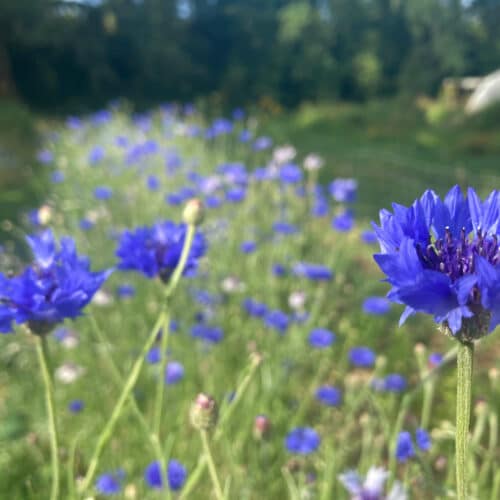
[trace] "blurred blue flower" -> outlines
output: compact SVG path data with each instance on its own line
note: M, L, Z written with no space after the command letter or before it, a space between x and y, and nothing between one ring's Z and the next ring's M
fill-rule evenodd
M89 164L93 166L97 164L103 159L105 155L105 151L103 147L98 145L93 147L89 153L88 158L88 160Z
M428 362L431 368L437 366L443 362L444 357L441 353L435 352L434 352L430 354L428 358Z
M361 233L361 238L364 243L369 244L373 244L377 242L377 237L375 231L365 230Z
M331 386L323 386L318 388L316 392L316 398L321 402L329 406L338 406L341 402L341 392L338 388Z
M457 185L449 191L443 202L433 191L428 190L408 208L397 204L392 205L394 213L384 210L380 211L380 226L374 226L382 250L374 258L392 286L388 296L392 301L407 305L399 323L416 312L431 314L436 322L442 324L454 334L459 334L463 340L472 340L494 329L500 321L500 254L498 250L498 238L500 227L500 197L498 191L493 191L484 203L470 187L466 199Z
M91 272L89 258L77 256L74 240L70 238L61 238L58 250L52 231L46 230L38 235L27 238L34 256L34 263L25 270L21 275L7 278L0 274L0 332L6 333L12 331L12 322L27 323L33 332L39 334L47 333L58 323L68 318L74 318L78 316L110 274L111 270L99 272Z
M374 315L384 315L390 311L391 304L389 300L384 297L373 296L365 299L363 303L363 312Z
M286 275L287 273L287 269L285 265L278 263L277 263L272 266L272 272L274 276L278 277L282 277Z
M286 449L290 452L300 454L309 454L317 450L321 441L320 437L314 429L307 427L299 428L301 427L293 429L286 437L285 442Z
M111 495L118 494L121 490L121 483L124 479L125 475L123 470L120 469L114 472L106 473L102 474L97 478L95 486L98 492L104 495Z
M221 328L200 323L195 325L191 329L191 335L196 338L203 340L210 343L216 343L220 342L223 338L223 332Z
M330 331L326 329L322 328L316 328L311 331L309 335L309 341L310 345L316 348L325 348L330 346L335 340L335 335Z
M288 235L297 233L299 231L297 227L297 226L294 225L290 223L283 221L278 221L273 224L273 230L275 233Z
M293 266L293 271L295 275L307 278L313 281L323 281L332 279L333 275L333 271L327 267L323 265L304 262L299 262Z
M396 373L387 375L384 379L384 385L383 387L385 391L390 392L401 392L405 390L407 386L406 378L401 375Z
M348 232L353 228L354 224L354 216L350 210L346 210L340 214L335 216L332 220L332 228L340 232Z
M345 179L339 178L332 181L329 187L330 193L334 200L344 203L348 202L352 202L356 200L357 189L358 185L356 180L352 179Z
M282 183L287 184L292 184L299 183L302 179L302 171L300 167L296 164L292 163L288 163L280 167L279 173L279 177Z
M169 386L176 383L183 379L184 375L184 367L180 362L176 361L169 361L166 368L165 377L165 381Z
M79 228L83 231L87 231L93 228L95 224L95 223L88 219L86 218L84 218L80 220L79 224Z
M262 317L266 314L268 309L266 305L258 302L250 298L246 298L243 302L243 307L248 314L255 317Z
M111 198L113 193L113 191L110 187L106 186L99 186L94 189L94 196L96 199L103 200L107 200Z
M64 181L65 177L64 173L61 171L53 171L51 175L51 182L55 184L61 183Z
M415 456L415 452L412 440L411 434L406 431L401 431L398 436L395 454L398 461L403 463Z
M281 334L285 333L289 325L290 321L288 315L278 310L273 310L266 313L264 317L264 321L265 325L276 330Z
M252 253L255 251L257 246L255 242L253 241L246 241L241 244L240 248L243 253L248 254Z
M246 188L237 186L227 189L225 194L226 200L232 203L238 203L244 200L246 196Z
M246 129L240 132L239 137L240 142L244 143L248 143L252 138L252 133L250 130Z
M260 137L259 137L254 141L253 148L256 151L262 151L268 149L272 146L273 142L271 138L266 136L262 136Z
M349 359L352 364L357 367L361 367L365 368L372 367L375 363L376 359L376 355L372 350L367 347L362 346L352 348L349 353Z
M174 459L169 461L167 468L167 478L169 489L173 491L177 491L181 489L185 482L187 474L186 468L178 461ZM144 473L144 478L146 483L150 488L157 489L163 489L163 474L161 469L161 465L159 461L154 461L147 466Z
M403 485L396 480L386 497L385 490L385 484L390 473L382 467L376 467L372 466L368 471L364 483L356 471L352 470L347 471L339 475L339 479L351 496L351 500L407 500L407 495Z
M168 221L149 227L140 227L132 231L127 230L122 233L115 255L119 258L118 268L124 270L135 270L150 278L159 276L164 282L169 279L179 261L186 234L186 225ZM205 240L202 233L196 232L183 275L192 275L196 269L199 258L204 255L206 248Z
M423 451L427 451L431 448L431 444L432 445L430 436L427 431L419 427L416 431L415 437L416 443L419 449Z
M43 164L50 164L52 163L54 158L53 153L49 150L45 149L38 152L37 157L38 161Z
M81 412L84 408L84 402L81 400L72 400L68 405L68 410L73 413L77 413Z
M160 182L157 176L153 175L149 175L146 180L146 184L147 188L151 191L157 191L160 187Z

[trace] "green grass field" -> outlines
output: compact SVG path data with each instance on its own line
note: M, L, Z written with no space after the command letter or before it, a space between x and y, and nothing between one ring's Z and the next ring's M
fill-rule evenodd
M181 221L185 199L194 194L209 200L200 185L217 171L220 183L212 193L222 204L208 209L200 230L207 236L208 248L195 277L182 279L168 303L170 315L179 325L168 338L168 360L182 363L184 377L168 385L158 363L144 362L130 400L122 409L87 488L79 492L99 436L112 413L125 380L144 359L139 353L164 306L165 285L158 279L116 269L81 317L64 323L65 342L51 334L48 341L60 438L61 499L104 498L95 477L123 470L115 498L136 500L173 499L349 499L339 475L354 468L364 477L372 465L389 470L388 489L397 481L416 500L453 498L455 485L454 442L455 395L454 342L439 332L431 318L420 315L397 327L402 307L393 304L385 314L366 311L365 298L384 296L389 289L372 257L379 247L362 242L361 236L379 209L393 202L409 203L429 187L444 195L455 182L475 186L482 195L499 186L498 154L500 141L493 118L485 115L466 125L459 116L444 124L429 126L413 107L406 112L394 103L374 103L363 106L340 104L305 108L288 115L260 119L259 134L270 134L277 145L288 143L297 147L297 163L312 151L326 158L320 179L325 185L335 178L350 176L359 181L354 228L343 232L332 229L331 219L347 207L328 197L328 215L311 217L313 199L305 172L298 184L248 180L251 171L270 161L271 151L255 152L236 138L244 125L236 123L234 132L209 140L189 134L190 126L205 127L204 119L157 111L139 119L119 110L99 124L91 116L73 130L61 122L42 146L53 152L53 162L43 166L27 160L27 167L38 176L17 184L20 190L29 181L47 204L40 226L52 228L57 236L71 235L80 253L89 256L94 270L117 266L117 244L122 232L164 220ZM43 500L50 498L51 477L50 448L42 381L37 364L34 337L21 326L11 334L0 335L0 500ZM469 461L471 499L497 500L500 489L498 443L499 371L498 331L477 343L474 379L472 433ZM218 422L208 435L216 471L225 493L218 495L198 430L188 422L192 403L200 391L212 395L220 408ZM179 491L153 490L144 479L145 466L158 459L178 459L187 468L187 481ZM396 460L395 450L400 430L414 434L420 426L429 432L433 446L403 463ZM312 427L322 440L315 452L300 454L286 448L286 435L296 427ZM286 315L288 323L280 330L273 317L248 314L241 304L249 298ZM320 264L334 272L330 278L318 281L300 275L294 268L300 262ZM368 346L377 356L373 365L358 367L349 359L352 347ZM334 332L337 340L323 350L310 345L309 334L318 327ZM24 265L18 254L1 253L1 272L19 272ZM325 384L340 390L340 400L328 405L317 398L316 391ZM36 229L25 220L13 223L7 235L18 240ZM225 173L218 166L236 161L246 164L244 197L240 199L239 166ZM270 428L264 437L255 431L255 420L260 414L269 418ZM404 387L389 389L379 383L394 374L404 377ZM155 429L157 395L165 390L159 429ZM430 366L427 356L436 352L448 356L438 368ZM292 223L297 231L278 232L275 221ZM134 292L130 298L119 294L119 286L132 285ZM84 403L82 411L70 411L69 404L78 399ZM105 153L96 162L89 159L98 145ZM112 189L109 197L95 194L98 186ZM255 242L254 251L243 251L243 242ZM210 329L203 341L195 326ZM287 271L282 275L273 271L277 263ZM166 196L181 193L180 199L165 201ZM297 292L304 295L305 303L297 305ZM60 182L48 184L56 171ZM305 195L296 192L297 186L306 188ZM159 183L151 188L150 176Z

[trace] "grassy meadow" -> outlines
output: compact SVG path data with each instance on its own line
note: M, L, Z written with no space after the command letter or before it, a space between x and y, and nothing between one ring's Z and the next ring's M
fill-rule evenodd
M117 109L55 124L20 162L30 174L13 180L12 170L2 166L2 179L12 179L3 193L2 218L5 237L20 242L25 235L47 227L75 239L79 253L89 256L93 269L115 268L113 273L78 320L65 323L49 336L49 347L60 436L61 499L107 497L95 481L103 473L115 474L119 487L114 499L217 499L198 431L190 423L190 408L198 393L211 394L219 406L218 421L208 434L215 467L226 499L352 499L338 476L354 469L364 478L371 466L384 467L389 473L385 492L398 483L409 499L454 498L455 353L453 341L440 333L431 319L417 315L398 328L402 308L382 299L389 289L372 257L379 249L367 233L379 210L395 202L408 204L430 187L443 196L456 183L473 186L483 195L500 185L500 129L492 114L468 120L458 114L432 126L413 105L377 101L364 105L305 106L295 113L208 123L200 115L169 107L138 115ZM182 364L182 376L168 383L150 351L133 392L134 403L126 404L101 457L91 486L82 493L78 489L101 431L161 309L165 284L134 272L117 269L116 247L122 232L166 220L181 222L184 204L193 196L205 200L205 218L198 230L204 234L208 245L195 276L182 278L169 303L171 321L167 361ZM0 499L21 500L49 498L51 470L42 381L38 372L33 337L19 326L14 334L0 335ZM494 500L500 497L498 440L499 370L497 332L477 343L470 457L471 499ZM187 479L180 490L154 489L144 480L144 470L159 455L135 410L149 426L155 415L155 392L159 383L166 388L158 444L164 460L176 459L186 467ZM319 172L291 169L289 177L267 168L277 147L292 144L297 154L288 161L301 167L308 153L318 153L325 161ZM415 433L421 427L430 434L432 444L404 462L395 458L399 432ZM293 453L284 441L293 428L314 428L321 441L312 453ZM359 183L355 202L341 202L328 193L331 181L351 177ZM29 250L14 255L9 244L0 256L1 272L21 270ZM329 345L316 346L309 335L319 328L334 334ZM304 264L318 264L331 272L319 278L304 270ZM365 346L376 358L361 363L351 350ZM317 390L326 386L337 390L335 402L319 396ZM256 138L270 136L273 146L260 150L254 146ZM266 312L249 311L249 299L265 307ZM25 183L42 199L22 194ZM27 209L18 222L13 217L21 205ZM266 416L265 430L255 424L258 416ZM14 138L5 149L17 149ZM324 203L321 211L314 211L319 200Z

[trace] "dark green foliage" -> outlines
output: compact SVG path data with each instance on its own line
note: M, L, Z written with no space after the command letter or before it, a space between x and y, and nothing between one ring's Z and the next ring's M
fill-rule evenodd
M0 6L0 94L19 94L32 105L51 109L94 108L117 96L127 97L140 104L169 100L191 100L208 95L222 105L242 104L263 97L287 106L326 98L361 99L402 93L411 95L436 92L443 77L472 74L480 75L496 68L500 59L500 45L497 34L500 4L492 0L461 2L457 0L367 0L102 0L98 1L4 0Z

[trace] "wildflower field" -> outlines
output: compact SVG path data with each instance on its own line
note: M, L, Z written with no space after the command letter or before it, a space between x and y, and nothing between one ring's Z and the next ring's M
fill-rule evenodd
M395 204L382 212L375 225L358 215L359 188L356 178L342 178L319 156L261 134L255 122L239 109L231 117L205 121L192 107L165 106L155 112L132 116L118 108L82 118L73 117L48 135L37 159L52 181L44 204L11 231L26 246L0 252L0 425L0 499L73 499L113 497L127 499L355 499L359 500L464 498L491 500L500 498L498 411L500 404L498 342L490 333L500 321L500 198L497 191L481 192L450 185L449 192L426 191L409 209L396 203L408 194L393 192Z

